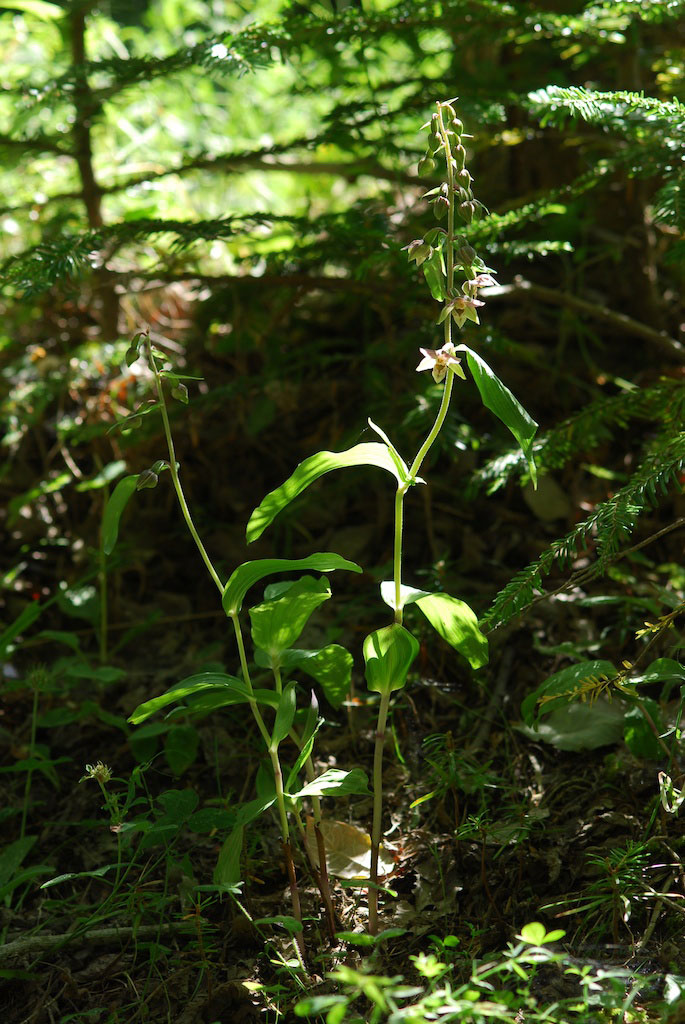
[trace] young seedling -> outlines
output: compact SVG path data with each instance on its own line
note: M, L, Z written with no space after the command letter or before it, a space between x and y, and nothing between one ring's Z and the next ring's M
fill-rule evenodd
M479 324L478 309L485 304L478 297L481 288L494 284L492 273L456 226L463 221L464 231L486 211L474 197L470 172L466 169L463 126L450 102L436 104L436 111L426 126L430 130L427 153L419 163L419 174L433 177L440 160L446 167L445 181L427 193L437 219L446 221L446 227L435 227L406 247L410 258L421 266L433 298L442 304L437 320L443 331L442 347L422 350L418 371L431 370L435 383L444 383L441 403L435 421L410 465L406 463L384 431L369 419L368 423L381 442L363 442L342 453L323 451L305 459L284 484L266 496L251 516L247 529L248 543L257 539L285 506L321 476L333 470L361 466L373 466L389 473L395 481L393 560L393 579L381 584L381 598L393 610L393 621L370 634L362 644L368 688L380 695L374 745L371 856L368 898L370 933L378 931L378 865L382 828L382 762L391 693L403 688L419 647L417 640L403 625L404 606L414 603L441 636L477 669L487 663L487 641L479 628L476 615L466 603L443 593L431 593L402 585L402 563L404 500L411 486L425 483L418 474L446 420L456 376L466 379L459 352L464 355L483 402L512 432L525 454L533 482L536 474L531 450L537 425L478 353L465 344L454 345L452 338L453 323L460 329L468 322Z

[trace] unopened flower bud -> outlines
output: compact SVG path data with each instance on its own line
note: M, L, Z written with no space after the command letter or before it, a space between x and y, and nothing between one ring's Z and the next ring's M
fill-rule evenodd
M430 155L425 155L418 163L418 175L421 177L430 177L436 171L437 165Z
M153 469L146 469L139 474L136 486L136 490L147 489L151 489L157 486L159 478Z
M450 126L453 131L460 136L463 131L463 123L459 118L455 117L452 122Z
M457 165L458 172L460 171L465 167L466 153L465 149L460 143L453 147L452 152Z
M433 202L433 211L436 219L441 220L446 216L449 210L449 201L445 196L440 196Z
M431 118L431 134L439 134L440 128L440 123L439 118L437 114L433 114Z
M171 390L171 396L184 404L188 404L189 399L188 396L188 389L184 384L179 382Z
M457 179L461 187L468 189L470 186L472 180L472 176L466 168L462 168L457 175Z
M459 204L458 210L459 214L466 223L470 223L473 219L475 206L474 201L468 200Z
M464 240L455 254L462 266L471 266L471 265L476 257L476 250Z
M452 106L448 102L440 105L441 110L444 119L453 122L457 120L456 112Z
M429 151L433 154L437 153L440 149L442 145L442 139L439 133L429 135L428 146Z

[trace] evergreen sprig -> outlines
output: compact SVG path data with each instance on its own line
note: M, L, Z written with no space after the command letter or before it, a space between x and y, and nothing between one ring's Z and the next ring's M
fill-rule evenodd
M679 478L685 466L685 431L680 430L674 437L668 430L657 437L630 480L607 500L599 504L591 514L562 538L556 540L534 561L515 575L499 593L483 618L482 626L487 630L502 626L526 609L543 590L543 580L556 567L563 568L582 551L587 551L592 544L596 558L588 574L593 577L603 575L621 548L636 529L641 517L657 505L663 496L680 487Z

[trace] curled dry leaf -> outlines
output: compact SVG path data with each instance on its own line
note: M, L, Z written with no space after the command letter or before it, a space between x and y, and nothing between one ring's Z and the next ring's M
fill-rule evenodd
M321 824L321 831L325 842L327 867L329 875L350 880L359 880L360 885L368 883L371 857L371 844L369 834L353 825L333 820L323 820ZM307 816L306 843L308 853L318 868L319 860L313 818ZM379 852L379 878L388 875L394 868L394 859L390 851L381 845Z

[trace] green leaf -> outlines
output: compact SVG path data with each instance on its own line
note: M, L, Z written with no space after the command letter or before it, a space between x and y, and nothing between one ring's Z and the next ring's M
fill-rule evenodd
M198 794L193 789L177 790L172 789L161 793L158 799L164 808L164 815L158 820L157 824L173 823L175 825L179 825L185 822L191 816L198 806L199 800Z
M110 463L103 467L94 477L80 482L76 485L75 490L79 492L83 492L96 489L100 489L106 486L123 473L126 468L126 463L122 460L118 460Z
M284 651L281 657L281 671L285 674L289 674L298 669L306 673L320 684L326 698L333 707L337 709L341 706L349 691L353 660L352 655L340 645L332 644L320 649L292 649ZM255 662L262 667L269 667L269 661L263 652L255 651Z
M361 795L371 795L366 774L362 769L356 768L349 771L337 769L327 769L323 774L307 783L302 789L290 795L294 798L299 798L307 796L344 796L356 794Z
M661 754L658 739L642 713L641 708L637 706L628 710L624 717L624 740L629 749L634 756L652 760L657 760ZM649 714L659 733L663 733L663 725L659 705L653 700L642 697L639 702Z
M558 929L548 933L542 923L538 922L532 922L525 925L521 930L520 937L526 942L532 945L539 946L551 942L557 941L565 936L565 931Z
M474 670L481 668L488 662L488 641L479 628L477 616L465 602L443 593L432 593L408 587L401 586L401 608L414 602L438 633L455 649L467 659ZM395 597L393 581L384 581L381 585L381 595L384 602L394 609Z
M283 740L287 737L292 727L296 709L296 700L295 683L289 683L284 689L280 697L271 739L271 750L275 751Z
M234 571L225 587L222 599L223 609L229 617L240 612L244 598L250 587L271 574L302 570L311 570L321 572L329 572L340 569L361 573L361 567L337 554L327 552L314 554L301 559L262 559L243 563Z
M62 882L78 878L89 877L102 877L118 866L114 863L92 870L87 870L79 872L73 872L59 875L46 881L40 885L40 889L46 889Z
M382 694L403 688L411 665L419 651L419 642L405 628L397 623L378 630L366 637L363 646L363 652L366 665L366 681L369 689Z
M222 846L213 874L213 880L215 884L229 886L234 885L241 880L240 862L243 844L244 826L239 824L228 836Z
M205 715L224 707L233 706L237 704L249 703L249 696L246 689L239 695L234 691L213 690L188 697L188 705L178 709L179 714ZM275 709L278 705L278 696L273 689L253 689L253 696L256 703ZM171 717L175 712L171 711L167 717Z
M559 706L542 722L538 723L535 729L519 725L519 730L534 741L548 743L560 750L577 752L596 749L600 747L620 743L623 737L624 719L624 710L618 701L609 702L600 698L591 703L576 703Z
M31 601L22 611L12 624L5 629L0 636L0 657L4 657L13 641L36 621L42 613L47 605L47 601L44 605L37 601Z
M236 820L238 825L246 825L254 820L275 803L276 799L275 788L270 793L259 796L253 800L241 806L237 814Z
M169 705L192 695L209 690L220 690L225 697L234 698L233 703L243 703L247 701L247 691L244 682L236 677L216 672L208 672L195 675L186 679L175 685L164 693L141 704L129 717L128 721L134 724L138 724L144 721L157 711Z
M0 885L5 885L15 874L24 859L37 840L37 836L25 836L16 840L4 848L0 853Z
M590 679L616 676L616 669L611 662L604 660L582 661L567 667L549 677L532 693L525 698L521 706L521 714L526 725L530 726L543 715L547 714L577 698L572 695L579 689L582 683ZM542 696L557 698L544 702L538 709L538 702Z
M280 667L280 655L298 639L312 612L320 605L331 597L331 590L328 581L322 577L318 579L306 576L288 586L286 591L280 597L265 601L249 610L252 639L255 647L264 651L269 655L272 667Z
M537 478L536 468L532 452L533 442L538 425L529 415L512 393L502 382L484 360L480 356L465 345L458 345L455 350L466 352L469 367L480 393L484 405L506 425L518 442L527 461L532 481L535 486Z
M445 288L446 282L443 270L441 253L436 249L432 254L422 265L424 275L432 296L437 301L444 301L446 294Z
M125 507L136 488L138 478L137 474L127 476L118 483L108 501L104 512L102 524L102 543L105 554L110 555L117 542L120 519Z
M313 748L316 735L324 722L324 718L318 718L314 723L313 727L304 741L297 759L289 773L284 790L289 793L290 788L296 780L298 774L311 754Z
M315 481L325 474L334 470L356 466L375 466L391 473L399 483L403 482L388 446L377 442L365 442L339 453L321 451L309 457L299 464L291 476L280 486L265 496L259 506L253 511L247 526L246 534L248 543L255 541L286 506Z
M410 482L409 470L405 462L385 432L368 417L367 423L378 434L385 443L394 462L397 470L403 483ZM422 482L419 477L412 482Z
M193 726L187 725L178 725L169 729L165 740L164 751L167 762L174 776L179 777L193 764L196 758L199 745L199 734Z

